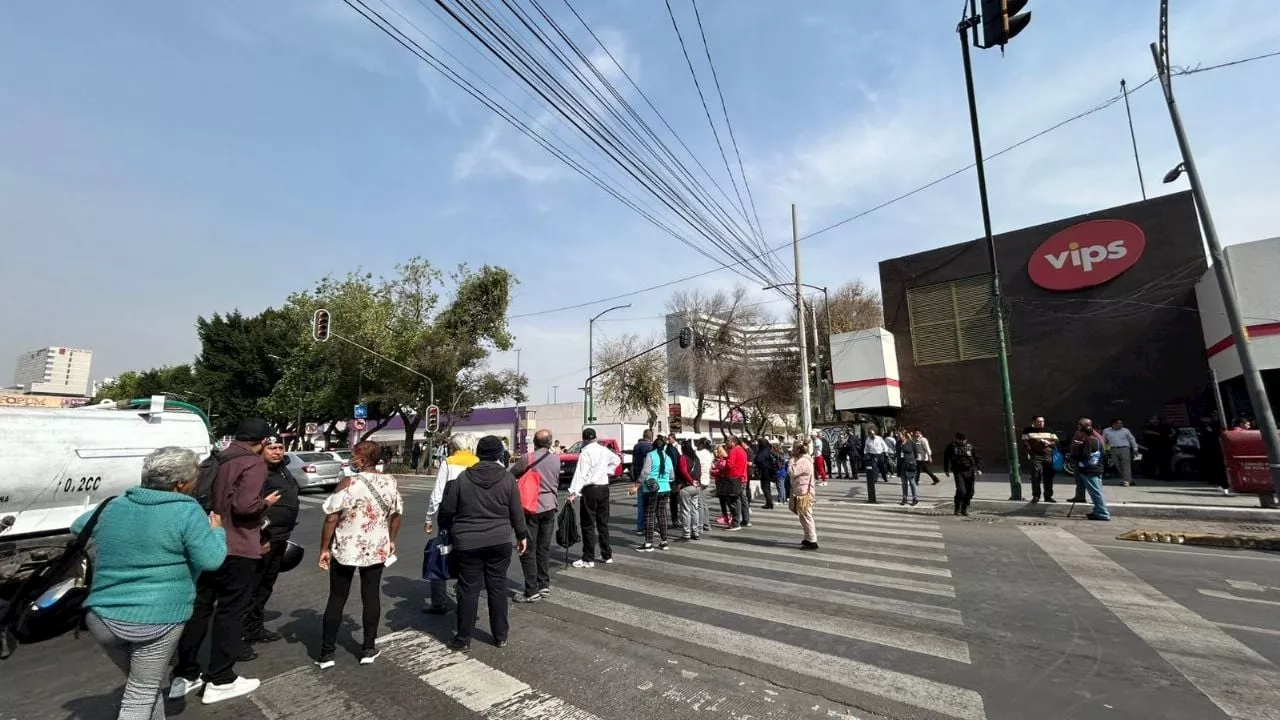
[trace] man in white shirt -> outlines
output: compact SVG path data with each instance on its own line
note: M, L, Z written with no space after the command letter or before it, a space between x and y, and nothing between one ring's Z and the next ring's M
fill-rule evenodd
M1135 437L1130 430L1123 425L1123 421L1119 419L1113 419L1110 426L1103 431L1103 437L1108 446L1112 461L1121 474L1124 486L1136 485L1132 476L1132 464L1134 453L1139 447Z
M881 472L885 465L888 448L884 439L878 435L876 426L868 426L867 431L867 437L865 442L863 455L867 466L867 503L873 504L877 503L876 494L876 486Z
M711 469L715 459L711 446L710 440L706 438L698 438L695 442L696 454L699 460L700 468L700 478L701 494L700 499L701 515L700 520L702 533L710 531L708 489L712 484Z
M610 502L609 481L621 461L620 457L608 448L598 444L596 431L592 428L585 428L582 433L583 443L569 490L568 502L573 503L581 494L580 517L583 538L581 559L572 563L576 568L593 568L595 563L597 539L600 547L600 560L606 564L613 563L609 534Z

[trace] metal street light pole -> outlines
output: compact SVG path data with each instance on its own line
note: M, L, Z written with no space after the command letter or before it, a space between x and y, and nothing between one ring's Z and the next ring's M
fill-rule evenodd
M1205 235L1215 274L1223 300L1224 310L1230 325L1244 380L1250 395L1267 454L1268 467L1276 489L1280 489L1280 439L1274 414L1259 370L1254 359L1247 330L1241 314L1233 283L1204 192L1203 187L1173 94L1167 59L1167 47L1162 48L1153 42L1150 47L1164 93L1173 126ZM1276 498L1274 494L1261 496L1262 507L1276 507ZM1166 41L1167 0L1162 5L1162 41Z
M795 301L797 312L797 326L799 334L799 340L801 375L801 424L804 439L812 435L812 417L808 371L807 342L804 319L804 313L799 245L799 238L796 206L793 202L791 206L791 213L793 236L794 284Z
M611 307L599 313L589 321L589 359L588 378L594 377L594 363L593 330L594 322L604 315L612 311L633 307L629 302L628 304ZM595 421L594 408L594 397L593 382L589 379L586 384L584 400L584 424Z

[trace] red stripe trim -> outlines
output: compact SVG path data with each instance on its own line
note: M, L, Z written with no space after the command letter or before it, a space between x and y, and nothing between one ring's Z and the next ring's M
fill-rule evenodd
M1270 336L1280 335L1280 322L1248 326L1246 329L1249 339L1253 339ZM1229 335L1206 349L1206 357L1212 357L1230 348L1234 345L1234 337Z
M879 378L875 379L870 379L837 383L834 384L834 390L850 390L863 388L884 386L891 387L900 387L900 380L889 378Z

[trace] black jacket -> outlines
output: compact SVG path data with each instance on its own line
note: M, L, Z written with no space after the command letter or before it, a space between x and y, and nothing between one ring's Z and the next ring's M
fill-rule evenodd
M299 495L300 488L284 463L277 465L268 465L267 479L264 485L264 497L274 492L280 492L280 499L275 505L267 508L264 514L269 523L263 533L264 541L287 541L292 531L296 526L300 507Z
M516 479L504 466L496 462L482 461L460 473L457 479L447 484L438 516L440 527L451 532L453 548L460 550L470 550L511 543L513 531L517 539L526 539L528 534Z

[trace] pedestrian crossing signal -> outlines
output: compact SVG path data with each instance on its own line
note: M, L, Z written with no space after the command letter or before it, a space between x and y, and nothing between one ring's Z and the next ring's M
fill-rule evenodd
M330 314L328 310L324 309L317 309L313 315L313 337L316 341L321 342L327 341L330 336Z

